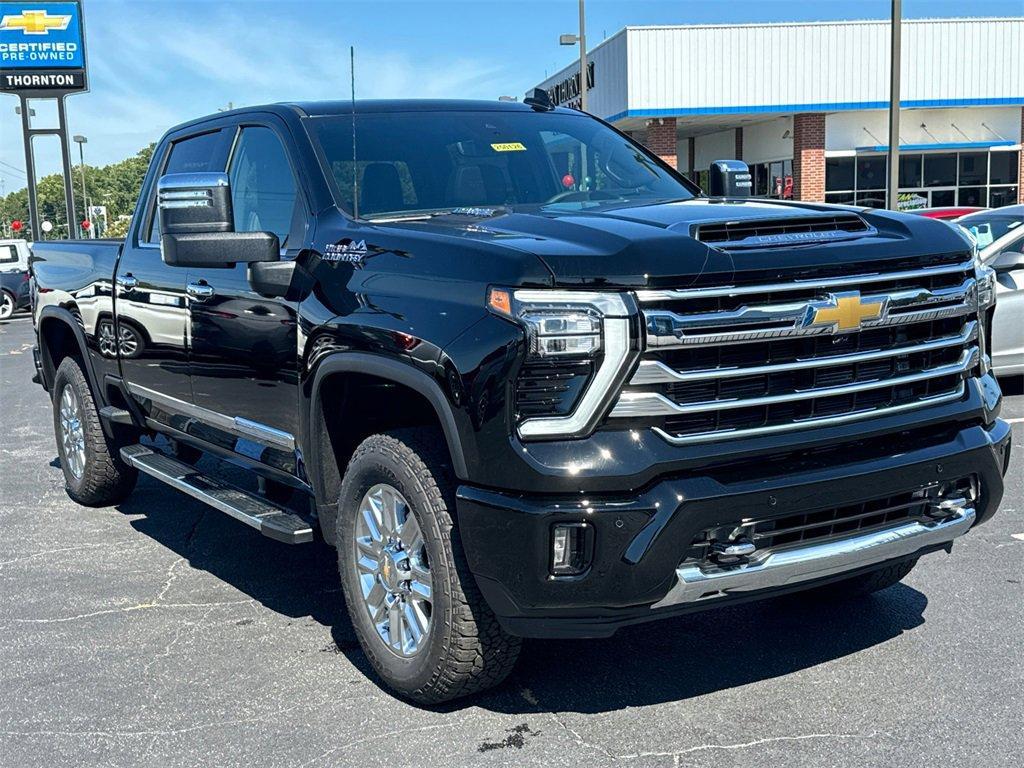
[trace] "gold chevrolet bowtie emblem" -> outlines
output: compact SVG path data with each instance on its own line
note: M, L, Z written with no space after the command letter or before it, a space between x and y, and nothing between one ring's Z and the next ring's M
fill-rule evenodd
M828 299L812 303L809 308L807 327L831 326L838 331L851 331L859 329L864 321L878 319L882 316L886 302L884 297L874 297L867 300L863 299L858 291L829 294Z
M5 15L0 23L0 30L22 30L25 34L46 35L51 30L63 30L67 28L71 18L71 15L49 15L46 10L24 10L18 15Z

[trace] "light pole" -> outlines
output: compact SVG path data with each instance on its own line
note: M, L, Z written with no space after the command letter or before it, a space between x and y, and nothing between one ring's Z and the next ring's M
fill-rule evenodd
M89 220L89 210L88 201L86 195L86 184L84 160L84 144L89 140L83 135L77 134L73 136L73 141L78 144L80 155L80 167L82 186L82 200L86 219ZM93 236L91 230L93 229L90 225L90 236ZM81 229L81 223L79 222L79 229ZM70 235L70 226L69 228L69 237Z
M585 29L585 5L584 0L579 0L579 35L565 34L561 35L559 39L560 45L574 45L578 43L580 48L580 108L582 112L587 112L587 59Z
M898 210L899 168L900 88L901 68L901 0L892 0L891 29L891 60L890 85L889 130L888 172L887 184L886 207L891 210Z

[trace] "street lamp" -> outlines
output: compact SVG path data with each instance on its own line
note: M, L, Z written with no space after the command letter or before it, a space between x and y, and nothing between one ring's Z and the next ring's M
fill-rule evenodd
M89 208L86 196L86 184L84 160L84 151L83 146L89 140L83 135L77 134L72 137L74 142L78 144L80 155L80 167L82 186L82 200L87 221L89 219ZM95 236L92 233L93 227L90 225L90 235Z
M559 36L559 45L570 46L578 43L580 48L580 108L582 112L587 112L587 60L585 30L585 17L584 0L579 0L579 35L565 34Z

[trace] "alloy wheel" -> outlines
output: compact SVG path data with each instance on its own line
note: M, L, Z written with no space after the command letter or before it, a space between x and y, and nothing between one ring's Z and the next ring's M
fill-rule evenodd
M61 432L61 439L64 455L70 472L77 479L81 479L84 473L86 459L82 409L79 397L72 386L68 385L64 387L61 397L59 409L59 417Z
M368 490L359 504L354 539L354 562L362 600L379 637L392 652L403 657L413 656L425 646L431 630L432 608L432 578L421 529L406 499L398 490L387 484L376 484Z

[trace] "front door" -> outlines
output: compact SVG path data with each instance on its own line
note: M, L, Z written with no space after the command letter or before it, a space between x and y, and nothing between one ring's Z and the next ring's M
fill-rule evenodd
M188 354L188 301L186 293L187 269L165 265L162 259L159 243L159 218L156 212L155 194L150 194L147 206L138 208L143 214L141 225L125 243L115 278L115 317L97 318L97 333L101 355L118 358L123 379L146 416L159 423L181 429L188 423L192 398ZM222 149L224 138L222 130L209 130L202 133L173 140L165 151L165 156L154 160L161 174L221 170L226 149Z
M250 286L247 264L238 264L231 268L189 268L187 281L190 309L191 370L193 401L198 408L225 417L212 424L206 438L247 457L290 470L298 417L298 371L296 303L257 295ZM269 231L279 235L284 258L294 258L302 242L306 216L292 168L279 132L268 125L242 125L235 140L228 167L236 231Z

